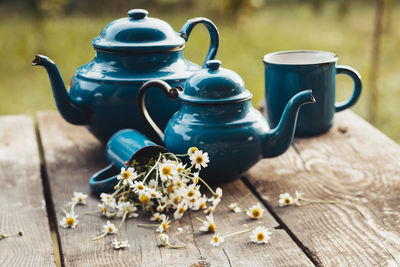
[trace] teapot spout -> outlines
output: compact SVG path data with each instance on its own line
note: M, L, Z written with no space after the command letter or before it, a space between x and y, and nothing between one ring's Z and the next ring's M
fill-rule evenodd
M312 90L305 90L298 93L290 99L286 106L284 110L281 118L278 125L273 129L266 133L263 142L262 146L263 157L266 158L274 157L278 156L282 154L288 149L292 142L294 137L297 121L298 113L301 106L308 103L315 103L316 101L312 94Z
M58 69L56 65L52 60L45 56L41 55L36 55L35 59L32 62L32 66L43 66L46 70L50 79L51 85L57 108L64 119L72 124L83 125L89 124L89 118L90 114L89 110L78 104L74 102L69 95L66 89L63 81Z

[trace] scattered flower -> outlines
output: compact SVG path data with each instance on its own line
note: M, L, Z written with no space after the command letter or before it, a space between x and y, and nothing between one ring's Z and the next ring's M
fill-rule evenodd
M272 234L266 227L258 226L252 232L250 236L251 241L255 243L261 244L264 243L268 243L268 242L270 239Z
M207 232L215 232L216 228L216 223L215 225L214 219L212 214L211 214L207 216L205 222L204 220L198 219L199 220L202 222L203 222L203 226L200 227L200 231Z
M257 204L252 206L247 212L246 214L253 219L258 219L262 217L263 217L264 210L258 202Z
M77 225L79 221L77 219L78 217L79 216L73 213L66 213L65 217L60 221L60 226L64 228L75 228Z
M116 227L113 223L109 223L111 222L109 221L108 220L106 225L103 225L103 233L110 234L114 234L118 233L118 229Z
M219 246L219 245L225 241L223 236L222 238L221 236L220 238L219 233L215 233L210 241L210 244L215 247Z
M159 212L155 212L157 213L154 213L150 219L152 221L162 221L166 219L166 215L164 214L160 214Z
M230 210L236 213L242 212L241 211L241 209L236 202L234 203L230 203L228 207L229 207Z
M137 209L134 205L129 202L121 202L117 205L118 213L117 211L117 216L120 217L126 216L129 218L134 217L138 217L139 215L140 214L134 212L138 210Z
M280 194L279 197L279 205L280 207L289 206L293 204L293 199L289 193L283 193L285 194Z
M300 204L301 206L300 201L302 198L303 193L301 193L296 190L295 193L294 203L296 206L300 206Z
M205 168L208 166L209 160L208 153L200 150L196 150L190 157L191 163L193 165L199 170L201 169L201 167Z
M80 192L73 192L73 196L71 202L69 202L69 204L74 205L78 204L82 205L86 204L86 201L87 195Z
M170 221L169 217L166 217L161 223L157 229L156 232L162 233L168 230Z
M109 207L114 208L116 207L116 201L115 199L111 194L101 193L100 196L102 203L103 203Z
M158 235L157 238L158 241L160 246L164 246L175 249L187 247L186 246L185 244L179 245L171 245L169 242L169 236L166 234L162 233Z
M128 247L130 247L128 240L123 241L121 240L114 239L114 241L112 243L115 249L117 250L122 249Z
M177 207L176 211L174 213L174 219L176 220L180 219L183 215L187 208L187 207L186 203L180 203Z

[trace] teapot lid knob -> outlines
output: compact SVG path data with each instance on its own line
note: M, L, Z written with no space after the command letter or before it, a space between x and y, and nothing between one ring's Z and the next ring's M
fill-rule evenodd
M138 20L143 19L148 15L148 11L143 9L132 9L128 11L128 16L133 19Z
M208 60L206 63L206 67L211 70L215 70L219 69L221 65L221 61L219 60L215 60L215 59L213 60Z

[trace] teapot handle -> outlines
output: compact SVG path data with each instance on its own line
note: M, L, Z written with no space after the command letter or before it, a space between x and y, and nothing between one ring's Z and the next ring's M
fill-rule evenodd
M218 49L219 43L219 32L215 24L210 20L206 18L200 17L196 17L198 18L189 19L182 27L179 32L180 36L186 41L188 41L188 39L192 30L196 25L200 23L204 25L207 29L209 33L210 37L210 45L205 59L203 63L203 67L204 67L207 61L215 58Z
M180 92L184 89L180 86L178 86L173 88L167 83L161 80L151 80L144 83L139 90L137 100L137 104L139 113L150 128L159 136L161 141L164 142L164 134L161 130L153 120L147 110L145 103L145 98L147 90L150 88L156 87L160 89L165 93L168 98L173 99L178 99L179 90Z

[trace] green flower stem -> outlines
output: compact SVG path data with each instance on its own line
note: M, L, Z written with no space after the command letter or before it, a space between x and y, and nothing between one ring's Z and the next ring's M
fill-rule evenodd
M75 206L80 202L77 201L72 204L70 212L73 214L74 214L74 210Z
M138 227L158 227L161 225L159 224L137 224Z
M244 230L232 233L222 236L224 238L235 235L249 232L250 230L251 232L251 229L248 229Z
M96 237L91 240L94 241L95 241L100 239L106 236L107 234L107 232L105 232L99 236Z
M205 221L198 217L196 217L196 220L202 223L206 222Z
M125 211L124 213L121 221L120 224L121 226L125 221L126 217L128 213L128 211Z
M120 191L126 187L126 185L122 185L124 186L120 186L120 188L114 192L111 196L114 198ZM118 185L120 184L119 182Z
M216 194L208 184L200 177L198 177L201 182L208 188L213 195L217 195Z
M122 234L120 229L120 225L118 224L117 223L118 233L119 231L120 242L122 242Z
M144 184L148 177L155 168L157 167L160 160L162 156L161 152L157 160L150 170L146 175L142 182L144 183L142 184Z
M251 192L248 192L245 196L240 199L236 204L238 204L242 202L244 200L249 196L251 195Z
M168 248L174 249L185 248L186 248L186 244L178 245L172 245L168 243L167 244Z
M85 215L97 214L96 213L102 212L102 210L98 210L96 211L90 211L82 213Z
M301 197L298 199L308 202L316 203L325 204L339 204L342 202L338 201L322 200L314 199L310 199Z

